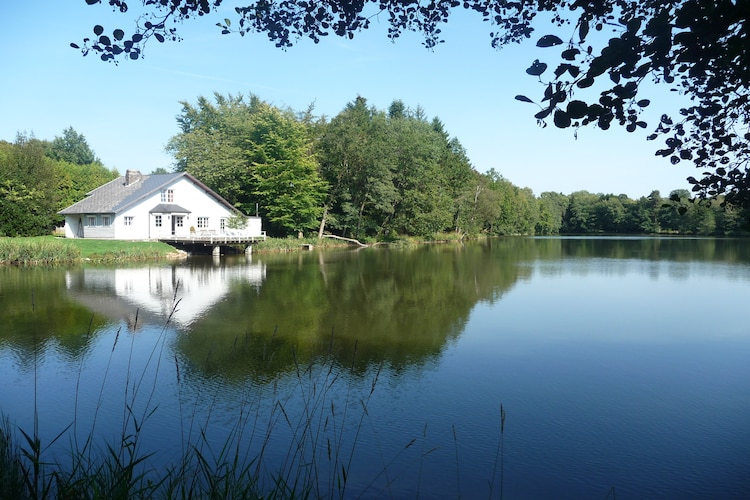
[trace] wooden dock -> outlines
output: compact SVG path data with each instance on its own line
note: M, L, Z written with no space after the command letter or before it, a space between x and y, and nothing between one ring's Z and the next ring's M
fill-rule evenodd
M266 234L264 230L260 235L249 235L237 233L219 233L209 231L205 232L198 232L185 236L179 236L173 235L160 237L159 241L179 247L187 249L198 246L209 247L213 247L212 253L217 256L220 252L220 247L234 247L245 246L245 253L249 253L252 244L266 239Z

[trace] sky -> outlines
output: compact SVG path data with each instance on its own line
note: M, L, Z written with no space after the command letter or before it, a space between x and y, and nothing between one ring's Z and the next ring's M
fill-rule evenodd
M174 159L163 150L170 138L179 132L176 120L182 101L195 103L200 96L252 94L275 105L302 112L314 103L314 113L332 118L359 95L382 111L398 98L411 109L421 106L428 118L439 117L449 134L462 143L474 168L483 173L492 168L518 187L529 188L537 195L548 190L568 194L580 190L638 198L658 189L664 197L675 189L690 189L686 177L696 174L691 164L672 164L654 153L662 143L645 141L661 113L676 113L680 98L662 88L649 88L641 97L652 99L649 127L630 134L616 126L605 132L593 128L571 129L541 128L533 117L538 107L513 99L519 93L537 100L544 88L524 71L536 59L554 60L560 50L535 47L536 38L553 31L566 40L571 34L552 30L549 24L538 23L536 34L525 43L496 50L489 45L490 26L473 13L456 12L443 28L444 42L431 51L422 46L419 34L406 34L394 43L387 39L385 20L374 19L372 27L352 40L331 36L316 45L305 38L288 50L277 49L264 34L222 35L215 24L227 17L237 20L232 7L243 3L226 0L220 11L176 26L184 40L178 43L150 40L140 61L122 60L118 65L102 62L95 54L84 57L69 44L93 36L93 25L102 24L107 34L120 27L131 33L135 15L114 13L107 4L88 6L84 0L3 0L0 4L0 140L14 141L18 133L32 134L39 139L52 140L70 126L85 136L89 145L108 168L141 170L144 174L161 167L171 171ZM132 12L140 3L132 0Z

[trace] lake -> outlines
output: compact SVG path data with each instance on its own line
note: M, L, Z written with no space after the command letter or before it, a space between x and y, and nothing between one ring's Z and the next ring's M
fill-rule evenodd
M132 435L137 421L140 449L157 469L180 460L191 443L198 443L206 457L221 457L223 443L232 442L247 460L260 456L265 479L282 470L286 478L312 478L315 495L354 498L668 498L750 498L750 239L549 237L496 239L466 244L427 245L412 249L377 248L285 254L191 258L183 262L114 267L0 268L0 410L26 432L33 432L35 406L43 445L68 430L45 451L50 459L64 463L66 452L92 434L100 448Z

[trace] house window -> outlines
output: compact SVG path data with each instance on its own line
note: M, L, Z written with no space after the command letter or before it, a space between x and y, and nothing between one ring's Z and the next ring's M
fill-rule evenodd
M174 201L174 193L172 189L168 189L166 190L162 190L161 193L161 202L164 203L173 203Z
M220 230L222 233L225 232L226 227L226 223L227 219L225 218L220 218Z
M162 215L155 215L155 227L162 227Z
M96 224L96 216L87 216L87 226L95 226Z
M174 216L175 222L175 227L183 227L184 223L184 216Z
M110 216L102 216L102 225L105 226L110 226L111 224L111 220Z
M198 217L197 220L197 227L200 229L207 229L208 227L208 217Z
M133 216L125 216L124 219L124 225L127 226L132 226L133 224Z

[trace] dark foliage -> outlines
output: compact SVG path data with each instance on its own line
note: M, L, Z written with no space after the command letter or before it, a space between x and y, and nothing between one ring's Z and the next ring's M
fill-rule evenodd
M538 38L537 46L560 48L560 60L555 66L537 60L526 70L544 84L537 120L551 119L555 126L562 128L590 125L606 130L614 123L632 131L649 126L641 113L651 102L638 96L643 81L655 81L687 95L692 103L680 111L679 117L664 114L648 139L665 138L665 146L655 152L673 162L690 161L703 172L699 177L688 177L697 196L704 198L722 196L725 201L750 207L750 181L747 162L750 157L750 134L747 129L750 98L748 94L750 49L746 20L750 18L750 2L743 0L545 0L530 2L499 0L433 0L428 2L395 0L287 0L279 2L257 0L235 9L239 20L226 19L216 25L222 34L262 32L278 47L287 47L303 37L317 42L329 34L351 38L359 31L369 28L372 17L387 18L389 39L397 39L405 30L422 33L425 47L432 48L442 42L441 28L454 10L462 9L474 12L490 27L489 42L495 48L532 37L534 21L541 12L550 15L553 25L572 29L568 41L549 33ZM132 36L117 28L107 35L103 26L94 26L93 35L72 46L86 54L93 51L106 61L141 58L146 41L153 38L160 42L180 40L175 23L207 14L221 5L221 0L140 0L147 12L139 16ZM126 0L106 0L115 11L129 12ZM592 35L609 29L612 37ZM516 96L520 101L535 102L526 96ZM85 0L88 5L99 4L103 0Z

